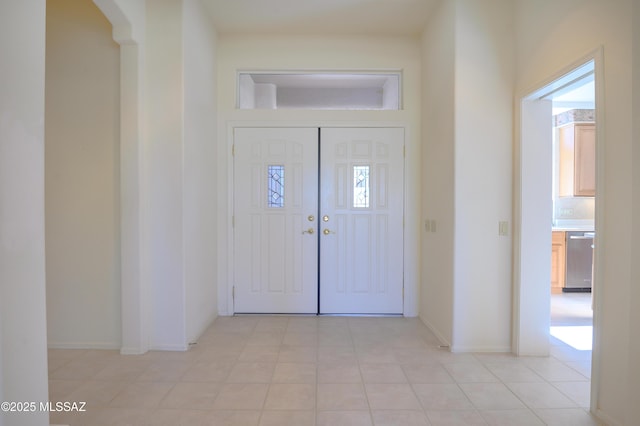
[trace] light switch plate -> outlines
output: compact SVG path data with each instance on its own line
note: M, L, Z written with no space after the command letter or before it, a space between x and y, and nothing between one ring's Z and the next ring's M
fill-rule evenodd
M508 221L500 221L499 224L499 236L508 236L509 234L509 225Z

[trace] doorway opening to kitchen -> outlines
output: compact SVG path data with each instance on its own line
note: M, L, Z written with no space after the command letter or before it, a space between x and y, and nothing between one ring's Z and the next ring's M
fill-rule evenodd
M519 191L516 216L519 220L516 244L516 286L514 294L514 352L520 355L551 356L572 374L576 382L583 381L581 406L589 406L595 398L589 395L592 372L592 344L597 356L598 328L597 320L598 248L595 237L602 241L598 226L602 201L595 194L602 195L602 164L597 153L602 151L602 117L596 113L596 106L602 94L601 76L602 53L599 49L563 70L538 89L523 97L521 102Z
M546 97L552 101L552 199L553 205L552 218L550 331L552 344L565 344L578 351L591 351L593 330L592 290L593 286L593 256L595 237L596 162L596 125L594 60L592 60L568 74L567 82L552 90Z

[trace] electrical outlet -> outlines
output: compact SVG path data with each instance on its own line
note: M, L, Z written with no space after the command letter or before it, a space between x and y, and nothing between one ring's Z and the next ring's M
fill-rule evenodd
M560 217L572 217L574 214L574 209L572 208L561 208L559 212Z
M436 222L435 220L431 220L430 223L431 232L436 232Z

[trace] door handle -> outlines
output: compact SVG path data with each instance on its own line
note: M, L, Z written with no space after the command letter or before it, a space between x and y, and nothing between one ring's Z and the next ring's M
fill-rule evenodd
M310 227L308 230L302 231L302 234L308 233L309 234L314 234L314 228Z
M328 229L324 229L323 232L324 235L335 234L335 232Z

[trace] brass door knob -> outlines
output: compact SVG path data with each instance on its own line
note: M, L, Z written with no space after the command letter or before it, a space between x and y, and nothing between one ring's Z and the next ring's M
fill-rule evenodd
M328 229L324 229L323 232L324 235L334 234L336 233Z
M302 234L308 233L309 234L314 234L314 230L312 227L307 230L303 231L302 230Z

